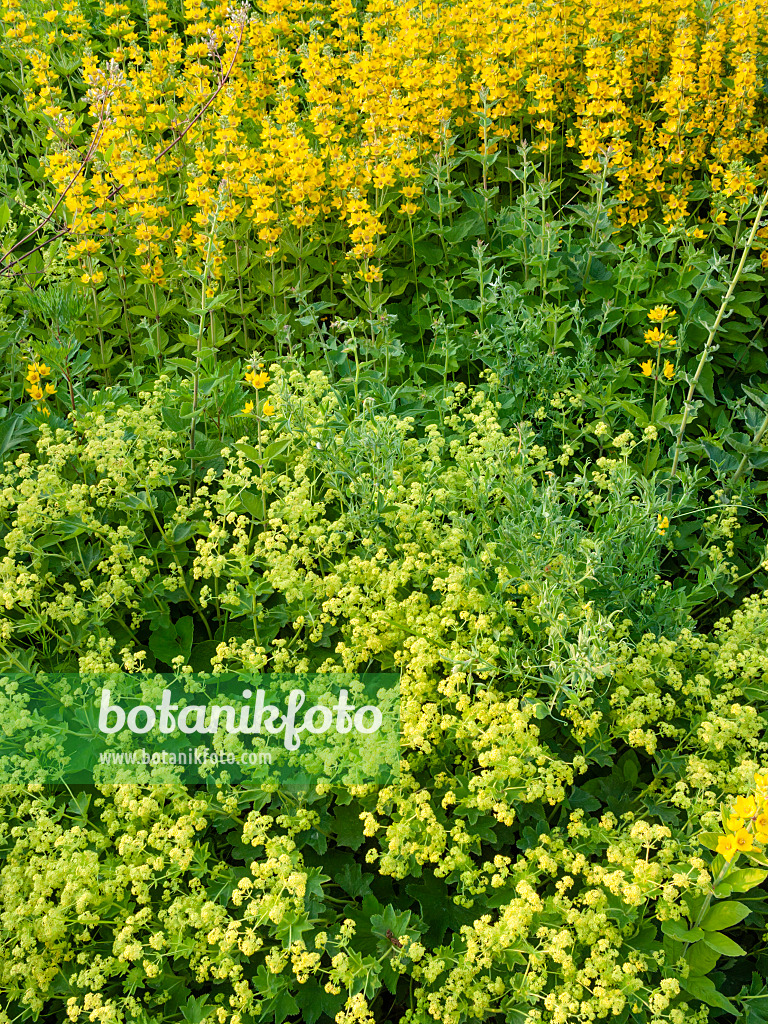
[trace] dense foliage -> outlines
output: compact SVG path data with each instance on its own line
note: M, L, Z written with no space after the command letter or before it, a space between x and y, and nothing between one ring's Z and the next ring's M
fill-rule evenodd
M0 1022L411 1024L768 1021L768 641L768 392L766 32L761 5L645 0L637 4L305 2L269 0L252 9L212 3L2 0L0 188L0 679ZM33 721L9 680L15 673L220 672L397 672L401 680L401 763L396 785L294 791L139 784L68 789L12 781L19 741Z

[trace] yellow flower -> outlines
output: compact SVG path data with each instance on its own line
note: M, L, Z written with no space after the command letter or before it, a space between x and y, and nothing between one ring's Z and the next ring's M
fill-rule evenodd
M262 414L265 416L272 416L275 412L275 408L268 398L264 403L262 410Z
M740 796L736 798L733 810L733 813L744 819L751 818L755 815L757 809L755 800L753 796Z
M733 836L729 835L723 835L718 837L717 848L717 853L721 854L726 861L730 862L738 851L737 845Z
M651 376L653 369L653 362L649 359L639 365L644 376Z
M663 517L659 514L657 517L658 529L658 533L663 537L669 527L669 522L668 517L664 516Z
M735 847L741 852L747 852L753 850L753 835L746 829L742 828L734 836Z
M244 415L247 415L253 412L254 407L254 403L251 401L247 401L244 407L243 412Z
M768 836L768 812L764 811L758 814L755 820L755 828L761 842L765 842L765 837Z
M663 374L669 381L673 377L675 372L674 366L669 360L665 360L663 370Z
M42 389L39 384L34 384L28 389L27 389L30 396L34 401L39 401L43 399L44 394Z
M669 318L675 315L675 311L666 305L652 307L648 314L648 319L653 323L660 323Z
M668 336L665 331L661 330L658 326L648 330L644 334L644 339L646 343L659 346Z
M259 389L265 387L269 380L269 374L265 371L258 373L254 370L252 370L245 374L245 382L251 384L255 389Z
M56 394L56 386L52 383L47 383L45 387L45 395L52 395Z
M725 224L727 217L725 211L721 211L715 216L714 220L717 224L721 226Z
M44 377L50 375L50 369L46 364L34 362L28 365L26 379L32 384L38 383L41 377Z
M734 814L729 814L724 820L724 825L728 832L735 833L744 826L744 819Z

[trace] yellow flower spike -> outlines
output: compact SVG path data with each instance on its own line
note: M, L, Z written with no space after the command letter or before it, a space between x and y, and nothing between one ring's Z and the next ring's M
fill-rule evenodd
M717 845L716 849L718 854L722 855L726 862L730 862L739 851L735 838L730 835L723 835L718 837Z
M262 414L265 416L272 416L275 412L275 408L268 398L264 403L262 410Z
M664 366L662 371L665 378L669 381L674 376L675 370L674 366L669 360L665 360Z
M750 852L753 848L753 835L746 829L742 827L734 836L734 842L736 847L739 852Z
M669 527L669 521L668 517L664 516L663 517L659 514L657 517L658 529L658 533L663 537Z
M738 816L745 819L751 819L756 814L757 808L756 802L753 796L738 796L735 801L733 809L733 813Z
M640 368L644 376L648 377L652 375L653 369L653 364L652 360L647 360L639 364Z

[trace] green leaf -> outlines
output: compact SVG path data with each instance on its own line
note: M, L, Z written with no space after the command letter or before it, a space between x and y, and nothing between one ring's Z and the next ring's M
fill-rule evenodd
M4 229L8 223L10 219L10 210L6 201L0 207L0 230Z
M295 997L297 1004L301 1011L301 1020L306 1024L315 1024L323 1014L332 1021L343 1005L346 993L336 995L326 992L324 987L311 978L303 985L298 985Z
M20 415L16 414L0 422L0 461L8 452L23 446L27 439L36 433L37 429L33 424L25 423Z
M337 807L334 814L336 840L338 844L356 850L364 843L364 826L359 817L359 809L355 804L342 807Z
M175 623L166 622L158 625L152 630L148 643L150 650L160 661L169 666L174 658L182 655L187 663L191 652L194 628L192 616L184 616Z
M703 977L709 975L716 965L721 954L702 940L693 944L687 951L685 955L685 959L690 968L690 976L694 976Z
M189 417L185 417L180 414L178 410L167 407L162 407L161 412L162 418L165 425L177 433L182 433L187 429Z
M288 1017L296 1014L298 1010L298 1005L291 993L287 990L283 990L274 1000L274 1018L275 1024L282 1024Z
M741 956L746 955L746 951L739 944L720 932L705 932L703 942L712 949L723 955L730 956Z
M204 995L197 999L190 995L186 1004L180 1007L182 1017L190 1024L201 1024L206 1015L205 1010L208 999L208 995Z
M236 443L234 447L249 459L253 461L260 462L261 460L258 450L251 445L244 443Z
M387 932L391 933L395 938L400 938L406 933L411 915L409 909L398 914L392 905L388 904L384 909L382 914L375 914L371 916L371 928L372 934L381 940L379 947L383 950L391 948L392 944Z
M246 511L256 520L263 521L264 517L264 506L261 494L248 491L243 491L240 496L241 501Z
M290 443L290 438L271 442L264 451L264 461L269 460L276 457L286 451Z
M700 844L711 851L716 852L718 841L720 837L720 833L712 832L705 832L699 835L698 840Z
M677 941L684 942L695 942L703 938L704 934L703 930L700 928L689 929L685 920L664 920L661 925L661 929L662 933L669 936Z
M699 376L698 387L700 391L711 405L716 405L714 393L714 371L711 363L705 363Z
M706 931L719 931L731 927L740 922L749 915L750 911L748 907L738 901L729 901L711 907L701 922L701 927Z
M738 1011L735 1005L724 996L720 994L711 979L702 977L690 977L686 979L680 979L680 985L686 992L708 1005L722 1009L738 1017Z
M371 892L370 881L375 876L368 874L363 875L361 864L354 862L346 862L341 871L336 874L335 881L349 895L353 898L362 897Z
M180 523L175 526L172 537L173 544L180 544L189 539L198 529L200 524L196 522L190 523Z
M753 888L762 884L768 877L768 871L761 870L758 868L743 868L728 874L727 881L735 892L746 892Z
M279 924L273 926L272 930L275 936L282 942L283 948L289 948L291 944L299 940L304 932L310 931L314 928L306 914L299 915L294 911L285 914Z

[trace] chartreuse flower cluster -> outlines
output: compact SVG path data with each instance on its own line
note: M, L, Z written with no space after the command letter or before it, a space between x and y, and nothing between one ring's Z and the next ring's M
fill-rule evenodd
M208 1024L241 1024L302 1016L318 1005L335 1024L381 1019L381 1005L395 1005L402 1024L467 1024L509 1017L562 1024L628 1014L653 1024L707 1021L710 994L699 973L711 961L674 938L713 896L713 867L697 839L716 824L719 795L745 796L768 754L759 695L749 688L768 674L768 653L753 640L768 630L768 596L756 597L706 637L690 629L666 587L656 585L658 490L632 475L630 435L582 484L556 479L557 449L536 443L529 425L504 426L493 375L476 390L459 384L446 396L443 428L349 401L323 374L250 366L246 383L268 393L276 412L262 426L260 457L243 436L189 487L189 467L166 412L176 401L167 377L136 402L109 391L64 429L43 422L36 451L8 461L0 479L0 669L153 670L395 671L401 676L402 769L398 785L334 791L324 784L290 796L241 788L188 792L172 786L105 786L74 798L9 784L0 789L0 828L6 852L0 870L0 989L8 1003L0 1022L54 1012L63 1020L127 1024L145 1012L162 1024L193 1015ZM40 741L14 694L0 681L6 735L0 744L0 771L21 781L12 738L29 735L25 764L33 762ZM755 835L764 792L735 803L729 831ZM671 635L638 634L637 622L648 607L651 623L666 621ZM258 518L249 512L257 488L265 501Z

